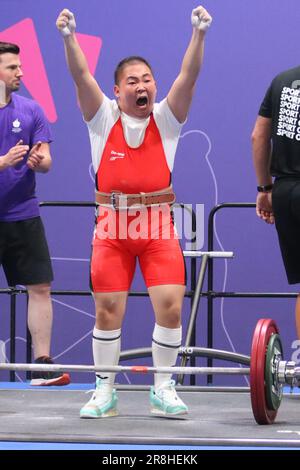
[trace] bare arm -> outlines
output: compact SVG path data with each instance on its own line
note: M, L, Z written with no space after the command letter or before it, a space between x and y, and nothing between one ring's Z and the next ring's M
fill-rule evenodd
M27 162L28 167L34 171L44 173L48 172L51 168L52 160L50 152L50 147L48 143L39 142L34 145L30 151L29 156Z
M87 61L75 35L75 31L76 25L74 16L69 10L65 9L60 14L56 22L57 27L63 35L66 59L69 70L74 81L80 107L85 120L90 121L94 116L103 102L103 93L96 81L89 70Z
M253 159L257 180L258 185L268 185L272 183L272 178L270 172L271 148L271 129L272 123L271 118L266 118L258 115L252 134L252 143Z
M201 67L203 61L204 45L204 40L206 31L212 20L209 14L204 8L200 6L193 10L192 15L193 32L190 42L184 56L180 72L173 84L167 96L168 103L173 113L179 122L184 122L187 116L194 92L195 86Z
M272 122L271 118L266 118L262 116L258 116L252 134L252 143L253 161L257 180L257 184L265 186L272 183L272 177L270 172L271 152L271 136Z
M272 182L272 177L270 172L271 152L271 134L272 122L271 118L266 118L258 115L252 135L252 142L253 160L258 186L269 186ZM272 206L272 193L268 191L269 192L258 192L256 202L256 215L266 222L272 224L274 223L274 216Z

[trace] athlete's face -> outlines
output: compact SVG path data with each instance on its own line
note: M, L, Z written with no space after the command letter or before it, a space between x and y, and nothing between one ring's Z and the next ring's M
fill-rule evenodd
M10 53L5 53L0 55L0 84L5 85L6 95L10 95L10 93L18 90L20 86L20 82L23 75L21 68L21 64L19 55Z
M132 117L141 118L145 118L149 116L152 111L157 91L156 84L150 69L147 65L142 62L138 62L138 63L126 65L123 69L119 80L119 84L114 86L114 93L118 100L118 103L120 110Z

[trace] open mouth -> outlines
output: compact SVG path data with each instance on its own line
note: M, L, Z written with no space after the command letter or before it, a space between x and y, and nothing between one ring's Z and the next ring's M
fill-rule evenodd
M148 101L148 100L147 96L142 96L144 97L139 97L136 102L137 106L141 107L147 105Z

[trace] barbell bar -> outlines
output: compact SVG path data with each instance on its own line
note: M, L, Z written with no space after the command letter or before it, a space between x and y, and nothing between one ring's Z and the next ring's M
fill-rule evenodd
M257 324L254 333L252 342L250 368L242 367L150 367L141 365L129 366L105 366L83 365L41 364L0 363L0 370L60 372L81 372L146 373L197 374L204 375L208 374L225 375L250 375L250 390L252 410L255 419L258 424L272 424L275 420L283 396L283 384L296 385L300 376L300 368L295 366L294 362L283 361L283 354L281 341L278 328L275 322L270 319L260 319Z
M218 375L250 375L250 368L204 367L151 367L141 365L133 366L103 366L81 365L44 364L32 364L0 363L0 370L26 371L63 372L91 372L100 373L104 372L121 373L155 373L188 374L200 374L204 375L212 373Z

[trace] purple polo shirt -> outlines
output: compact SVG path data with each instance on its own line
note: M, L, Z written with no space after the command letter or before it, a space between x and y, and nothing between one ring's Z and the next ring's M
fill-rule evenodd
M17 95L13 92L11 102L6 106L0 109L0 159L22 138L23 144L31 147L39 141L48 143L51 142L51 134L48 122L40 106L33 100ZM39 215L38 201L35 192L35 172L30 169L26 164L28 155L25 159L14 167L10 167L0 172L0 221L14 221L23 220L35 217Z

